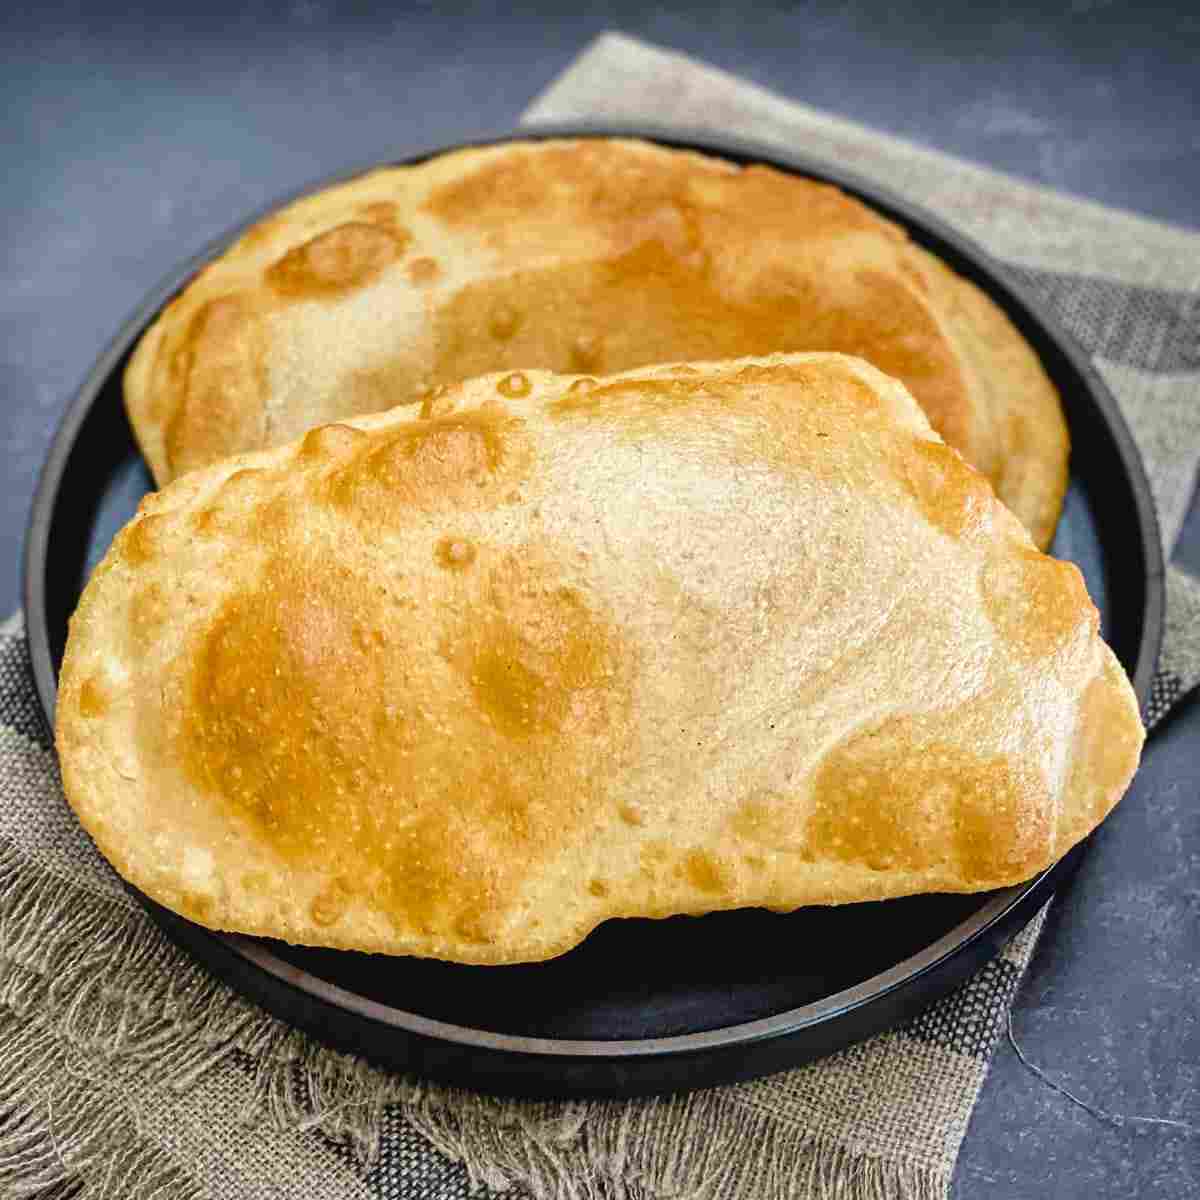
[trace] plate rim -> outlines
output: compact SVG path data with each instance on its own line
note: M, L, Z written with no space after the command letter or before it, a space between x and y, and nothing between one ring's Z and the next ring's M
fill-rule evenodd
M418 163L440 154L478 147L561 138L634 138L726 159L761 162L787 172L831 183L894 218L915 236L941 241L967 262L1009 315L1015 310L1039 328L1083 382L1112 439L1134 498L1134 520L1142 546L1143 625L1131 679L1145 712L1163 633L1165 610L1165 564L1157 519L1144 463L1117 402L1076 340L971 237L905 197L836 163L780 145L702 129L652 123L579 120L536 124L511 131L376 157L368 163L328 173L284 193L211 240L165 275L126 319L94 363L59 422L34 492L22 558L22 586L26 639L42 713L53 731L57 681L49 643L45 580L49 538L66 466L97 396L148 323L192 277L246 229L280 207L308 193L341 184L380 167ZM817 1000L758 1019L708 1030L644 1039L551 1039L501 1033L439 1021L350 992L278 958L262 942L237 934L194 928L219 942L249 966L313 998L395 1032L514 1057L621 1060L685 1056L778 1039L861 1010L883 998L911 988L947 962L964 955L1065 876L1079 855L1072 852L1032 879L995 892L987 903L927 946L866 980Z

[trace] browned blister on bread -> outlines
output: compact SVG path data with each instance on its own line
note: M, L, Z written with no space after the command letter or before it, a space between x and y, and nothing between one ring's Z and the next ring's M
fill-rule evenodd
M315 429L297 441L195 470L146 500L89 582L69 631L56 732L67 796L103 851L130 881L164 905L208 925L309 943L482 963L524 962L563 953L606 918L864 901L921 892L986 890L1027 878L1054 861L1105 817L1131 780L1143 740L1137 705L1075 566L1043 556L982 477L936 435L904 387L856 358L806 354L642 369L600 380L532 371L480 377L413 406Z
M833 351L857 355L905 383L941 435L985 475L1043 549L1053 535L1067 479L1068 438L1057 394L1033 352L994 302L909 240L900 228L831 186L757 166L740 168L718 159L626 139L521 141L447 154L416 166L382 169L293 203L250 230L173 301L141 341L125 376L126 399L134 430L159 484L232 453L284 444L315 425L420 401L434 387L489 372L535 368L608 375L648 364L800 351Z

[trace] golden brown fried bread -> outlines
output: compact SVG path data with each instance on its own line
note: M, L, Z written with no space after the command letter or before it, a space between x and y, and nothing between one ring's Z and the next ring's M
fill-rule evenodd
M600 381L530 371L475 379L412 407L318 428L299 441L197 470L145 500L88 584L69 631L56 730L67 796L106 855L129 880L160 902L206 925L319 944L491 964L540 959L567 951L601 920L764 905L780 909L1011 884L1044 868L1099 823L1129 784L1143 739L1136 703L1075 567L1042 555L982 478L936 436L904 387L856 358L798 355L639 370Z
M315 425L419 401L430 388L492 371L533 368L604 375L656 362L717 359L782 351L838 351L864 357L908 386L940 434L980 469L1044 549L1053 535L1067 478L1068 439L1057 395L1029 346L992 301L909 241L901 229L834 188L759 166L746 167L635 141L555 140L465 150L412 167L379 170L292 204L252 229L189 285L144 336L126 372L126 400L137 437L159 484L235 452L284 444Z

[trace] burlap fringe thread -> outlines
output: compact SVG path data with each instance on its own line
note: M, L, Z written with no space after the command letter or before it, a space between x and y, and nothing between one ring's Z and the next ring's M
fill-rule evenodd
M206 974L173 946L146 917L34 866L0 840L0 1195L24 1200L197 1200L210 1194L195 1172L147 1135L137 1111L137 1073L152 1072L157 1085L182 1090L232 1056L253 1084L241 1119L248 1125L265 1120L280 1128L318 1132L348 1147L365 1167L377 1157L385 1113L392 1105L443 1154L465 1165L474 1185L501 1192L517 1186L540 1200L633 1200L675 1197L840 1200L938 1200L948 1192L948 1175L927 1165L886 1160L780 1126L750 1106L725 1104L721 1116L704 1093L629 1103L545 1104L507 1102L388 1075L357 1059L326 1049L267 1015Z

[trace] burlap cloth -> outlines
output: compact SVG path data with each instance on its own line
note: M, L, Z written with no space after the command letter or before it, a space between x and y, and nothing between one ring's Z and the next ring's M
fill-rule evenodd
M0 632L0 1196L213 1199L463 1197L474 1187L565 1197L939 1197L946 1193L959 1146L1011 999L1037 939L1037 921L963 988L906 1026L810 1066L757 1082L670 1099L627 1103L522 1104L485 1099L387 1075L314 1045L216 983L156 931L82 833L61 796L53 751L34 699L18 615ZM1090 352L1124 408L1148 464L1169 552L1194 487L1200 439L1200 236L1069 199L889 138L781 99L688 60L617 35L596 42L528 111L529 120L592 117L676 123L753 136L838 162L927 206L978 239L1054 311ZM1168 632L1150 719L1157 720L1200 675L1200 586L1172 572Z

